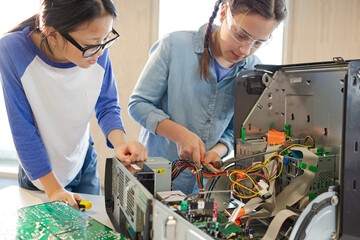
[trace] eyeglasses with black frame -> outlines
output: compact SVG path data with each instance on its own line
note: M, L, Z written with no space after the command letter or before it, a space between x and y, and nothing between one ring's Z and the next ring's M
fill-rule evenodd
M111 33L115 35L116 36L103 44L95 45L83 48L80 44L75 41L69 34L65 33L60 33L65 39L71 43L82 52L82 55L85 59L94 55L101 49L105 50L106 49L110 47L120 36L118 32L113 28L111 32Z

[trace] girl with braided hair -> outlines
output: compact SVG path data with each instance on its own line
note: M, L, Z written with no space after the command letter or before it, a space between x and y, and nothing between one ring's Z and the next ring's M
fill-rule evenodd
M273 31L287 14L284 0L218 0L208 23L196 31L185 31L173 32L156 42L150 51L150 56L141 74L130 99L128 109L131 117L140 124L142 128L139 139L147 149L150 157L163 157L171 161L178 159L191 159L201 167L202 160L212 169L208 163L219 161L233 149L233 125L235 81L236 75L241 71L251 69L261 61L254 55L255 51L268 41ZM194 191L195 177L190 171L185 171L174 180L173 189L178 189L188 194ZM213 24L218 12L221 24L217 26Z

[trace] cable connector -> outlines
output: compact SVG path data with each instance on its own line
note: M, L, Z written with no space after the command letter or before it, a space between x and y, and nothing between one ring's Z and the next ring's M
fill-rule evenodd
M269 186L265 181L261 180L258 183L258 184L261 188L261 190L259 192L259 196L264 199L267 199L271 197L271 195L269 191L268 190Z

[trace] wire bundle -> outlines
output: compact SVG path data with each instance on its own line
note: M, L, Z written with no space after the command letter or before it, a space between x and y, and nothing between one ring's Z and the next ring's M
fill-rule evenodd
M181 159L180 160L176 160L172 162L172 172L171 181L173 182L179 174L185 170L187 168L188 168L192 169L194 174L196 177L196 181L199 187L201 192L202 192L204 188L203 183L203 176L202 172L200 168L196 163L191 160L187 160Z
M285 155L286 151L295 146L310 148L315 148L315 140L309 135L305 137L304 145L300 144L293 144L291 138L287 136L286 140L280 147L276 154L274 154L263 162L254 163L249 167L245 169L241 169L229 170L225 171L215 174L211 173L203 172L204 177L218 177L222 176L227 175L232 183L231 188L234 196L238 198L247 199L252 198L258 195L263 188L258 184L262 179L268 186L273 181L278 178L281 174L284 166L281 155ZM270 173L270 167L268 166L272 161L276 161L275 165ZM213 183L209 190L212 190L217 180L213 182ZM309 140L311 141L311 145L306 145Z
M247 199L252 198L258 195L261 190L264 188L260 186L259 183L262 179L269 187L270 182L274 181L277 177L279 177L281 173L283 168L283 164L282 159L279 155L273 155L264 162L260 163L255 163L246 169L242 170L233 170L229 176L230 181L232 182L231 189L233 191L233 195L238 198ZM271 173L267 165L272 161L276 161L276 166ZM280 169L278 172L279 165L280 163Z
M309 135L304 139L304 144L293 144L291 138L287 136L285 142L280 146L279 150L263 162L258 162L245 169L231 169L216 173L207 172L206 169L202 170L196 163L191 160L182 160L184 159L177 160L172 163L172 183L179 174L187 168L191 169L196 177L197 185L198 183L200 189L199 198L202 194L204 188L203 183L203 177L209 178L216 177L207 193L211 193L214 186L220 176L228 176L230 181L232 182L230 190L235 197L243 199L250 199L260 194L258 193L264 189L259 183L261 180L269 186L271 182L278 178L281 174L284 166L281 155L285 155L286 151L295 146L310 148L315 147L315 140ZM310 145L306 145L309 140L310 140ZM276 165L269 165L270 163ZM209 197L209 194L206 196Z

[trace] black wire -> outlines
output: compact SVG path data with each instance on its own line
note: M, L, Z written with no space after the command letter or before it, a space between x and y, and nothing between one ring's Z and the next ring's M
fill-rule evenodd
M246 165L242 163L236 162L238 163L232 163L228 165L226 165L223 172L227 171L230 167L238 165L238 166L242 166L246 168ZM210 187L209 187L208 191L213 191L213 189L218 180L221 176L217 176L212 182ZM210 198L211 193L209 193L204 197L206 198Z

